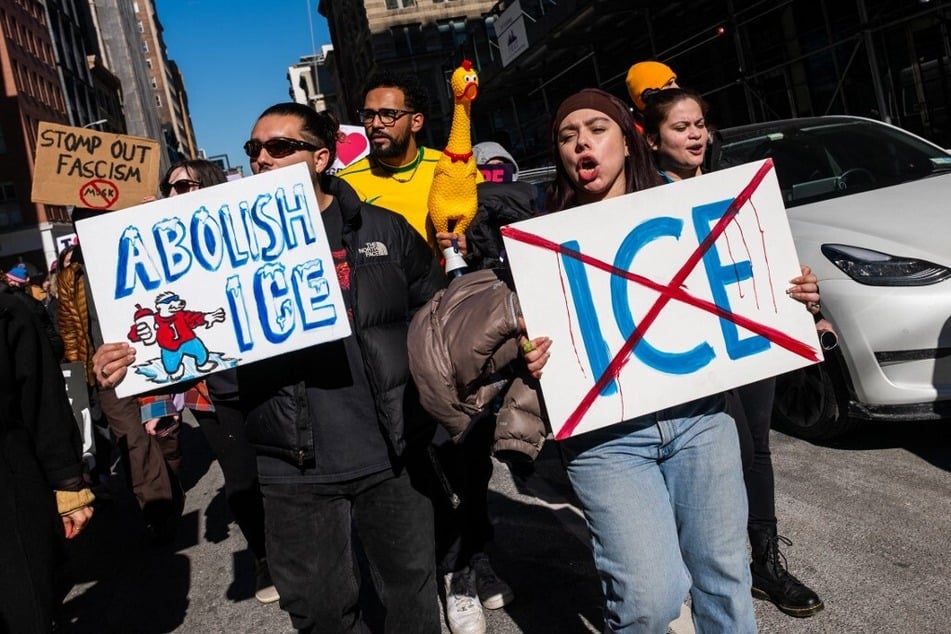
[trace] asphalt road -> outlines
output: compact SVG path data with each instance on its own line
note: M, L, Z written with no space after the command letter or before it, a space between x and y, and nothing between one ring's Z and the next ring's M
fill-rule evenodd
M951 568L947 555L951 506L951 435L946 424L868 425L850 439L824 447L772 432L780 531L795 543L785 549L792 571L821 594L827 608L814 618L799 620L787 617L767 603L756 602L757 619L762 633L940 633L951 631L951 608L947 600ZM70 546L76 584L64 606L71 632L139 634L166 632L293 632L288 619L276 604L261 606L253 597L253 562L236 527L229 519L220 473L198 429L185 428L187 498L183 527L174 546L151 547L138 520L133 499L123 491L120 476L113 476L114 501L99 508L88 531ZM514 480L503 466L497 466L489 496L497 538L491 553L496 571L513 586L518 599L507 608L487 613L490 633L597 633L601 628L599 587L591 561L583 519L574 503L556 453L548 446L533 476L523 482ZM676 634L693 632L688 619L673 624Z

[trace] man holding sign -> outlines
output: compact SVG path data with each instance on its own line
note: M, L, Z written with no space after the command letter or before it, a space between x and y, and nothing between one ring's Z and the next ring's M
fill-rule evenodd
M265 500L268 563L283 606L296 628L303 631L348 631L359 628L359 585L352 556L352 530L356 530L373 569L378 573L388 632L438 632L431 502L411 484L409 472L432 437L433 427L408 389L409 377L406 344L409 317L445 284L445 276L422 237L400 216L360 201L348 185L324 172L333 163L339 124L330 115L288 102L269 107L257 121L245 146L255 175L303 163L309 170L333 262L353 333L344 337L237 368L241 407L246 412L248 438L258 451L258 470ZM125 344L107 344L96 353L96 377L110 384L123 378L130 361Z

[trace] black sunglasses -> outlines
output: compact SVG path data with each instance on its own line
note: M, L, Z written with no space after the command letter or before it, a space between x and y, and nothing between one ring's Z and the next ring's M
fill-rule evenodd
M266 149L269 155L273 158L283 158L301 150L315 151L319 149L316 145L300 140L281 137L276 137L263 142L253 139L247 141L243 147L247 155L252 159L257 159L262 149Z
M172 183L168 183L166 186L166 196L172 189L178 194L183 194L189 192L194 187L201 187L200 181L188 179L180 179Z
M357 118L365 125L371 125L375 117L378 117L384 126L388 126L392 125L400 118L408 114L415 114L415 111L410 111L395 109L388 109L384 108L379 110L365 109L358 109L356 112Z

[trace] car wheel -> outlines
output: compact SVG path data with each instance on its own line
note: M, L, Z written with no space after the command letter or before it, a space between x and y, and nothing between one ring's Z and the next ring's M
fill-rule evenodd
M777 377L773 416L774 427L799 438L816 441L827 441L841 436L853 429L855 423L848 415L848 398L842 379L835 374L838 365L832 354L827 354L827 360Z

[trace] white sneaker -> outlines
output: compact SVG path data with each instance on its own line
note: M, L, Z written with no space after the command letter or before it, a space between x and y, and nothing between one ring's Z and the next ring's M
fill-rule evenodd
M469 568L465 568L461 571L444 575L444 579L446 598L446 615L451 634L486 634L486 621L477 594L474 571Z
M509 585L499 578L491 567L488 557L483 553L477 553L471 558L470 565L475 573L478 596L485 607L493 610L501 608L514 600L514 593Z

